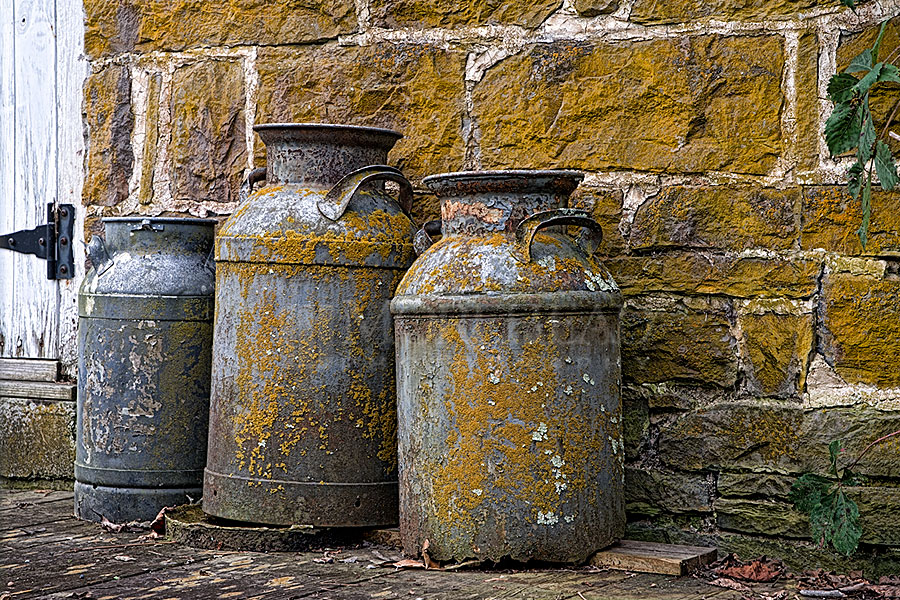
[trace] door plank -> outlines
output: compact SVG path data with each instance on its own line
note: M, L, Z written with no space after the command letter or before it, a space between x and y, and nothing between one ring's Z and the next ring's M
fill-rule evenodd
M53 382L57 381L59 373L59 362L54 360L34 359L22 359L0 358L0 380L27 381L36 381Z
M46 204L56 200L56 160L57 152L55 0L14 0L15 134L14 168L15 172L15 229L32 228L47 221ZM33 256L14 253L13 303L12 320L7 314L4 320L8 333L5 354L18 357L56 358L58 323L58 290L56 282L46 278L47 262Z
M15 231L15 212L16 204L14 200L15 186L14 178L15 148L14 122L15 92L15 57L13 0L0 0L0 234ZM12 319L13 294L14 252L0 249L0 356L10 356L14 347L14 341L10 336L9 323Z
M75 263L75 278L57 281L59 292L59 311L58 356L64 374L75 379L77 367L77 291L84 274L85 247L81 242L84 238L84 212L81 199L82 194L84 159L84 135L82 123L82 107L83 85L89 71L89 64L84 52L84 10L82 0L56 0L57 46L56 78L57 84L56 102L57 106L57 199L60 204L73 204L76 208L72 247Z

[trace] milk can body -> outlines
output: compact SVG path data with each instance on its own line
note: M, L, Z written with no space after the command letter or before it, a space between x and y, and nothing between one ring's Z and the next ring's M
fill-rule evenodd
M93 265L86 275L79 292L77 433L75 473L75 514L82 519L99 521L104 517L113 522L143 521L153 519L161 508L199 499L206 453L213 307L214 269L211 256L215 221L202 219L149 218L104 218L105 242L96 237L88 250Z
M221 518L274 525L359 526L389 525L397 522L396 439L396 403L393 336L388 302L412 258L413 225L399 204L384 189L385 179L400 184L400 202L408 208L412 188L397 170L384 166L388 151L401 136L390 130L334 125L273 124L256 127L267 147L266 185L252 194L224 224L216 239L218 309L215 315L209 456L204 482L204 512Z
M502 171L446 174L424 179L441 200L441 239L423 251L404 278L392 303L397 341L401 533L405 552L415 554L428 542L430 555L437 560L500 559L578 562L623 535L624 518L619 339L620 292L606 269L592 255L599 243L599 226L582 211L560 208L582 178L579 173L563 171ZM580 238L569 237L564 226L579 226ZM430 242L427 225L416 241Z

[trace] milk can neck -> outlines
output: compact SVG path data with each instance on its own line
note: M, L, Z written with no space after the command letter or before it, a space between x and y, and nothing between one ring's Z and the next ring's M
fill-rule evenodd
M302 184L314 187L331 187L348 173L367 166L386 163L389 150L400 137L399 133L388 130L351 126L304 124L268 124L255 127L265 143L267 156L267 182L271 184L288 183Z
M130 252L142 254L163 254L208 253L212 246L216 221L208 219L172 218L124 217L103 219L107 247L112 251Z
M580 173L569 171L486 171L451 173L427 177L423 182L440 197L443 234L474 235L478 236L514 232L521 221L538 212L567 206L569 196L583 178Z

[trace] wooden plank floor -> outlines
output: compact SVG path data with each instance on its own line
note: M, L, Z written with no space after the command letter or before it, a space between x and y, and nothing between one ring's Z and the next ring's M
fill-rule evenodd
M522 571L494 570L441 572L377 567L383 559L398 556L393 548L370 546L340 550L329 565L313 562L323 555L311 553L259 553L200 550L160 541L141 541L139 533L110 534L95 524L79 522L72 515L72 493L0 490L0 600L29 598L121 600L252 598L281 599L461 599L633 600L649 598L664 600L739 600L740 593L711 586L697 579L586 568L553 570L541 569Z

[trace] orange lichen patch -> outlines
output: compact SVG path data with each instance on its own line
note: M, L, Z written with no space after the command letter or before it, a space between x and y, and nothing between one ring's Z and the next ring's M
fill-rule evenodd
M430 402L443 402L451 424L445 441L446 455L430 462L424 477L431 481L436 518L450 526L473 530L487 506L512 508L528 522L548 526L566 518L567 522L579 516L566 513L568 502L594 484L593 479L601 468L622 479L621 416L618 410L598 410L593 376L587 373L576 379L561 355L560 337L567 337L566 327L542 322L543 317L533 317L524 331L538 335L521 335L512 329L511 320L478 320L469 328L465 321L449 320L428 325L452 357L448 370L450 396L432 398Z
M443 220L451 220L462 216L467 217L474 217L481 221L492 224L498 224L507 212L501 209L488 207L483 203L472 203L447 200L441 204L441 214Z

